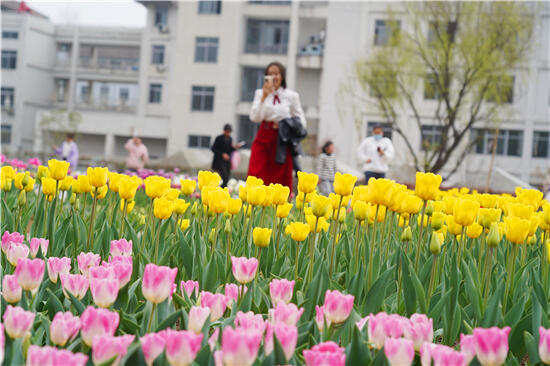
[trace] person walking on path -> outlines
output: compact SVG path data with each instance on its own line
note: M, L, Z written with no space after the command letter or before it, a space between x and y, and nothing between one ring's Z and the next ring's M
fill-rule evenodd
M74 139L74 133L67 133L65 140L59 147L52 145L54 151L61 159L70 162L70 170L74 170L78 167L79 154L79 150L77 145Z
M148 151L147 147L143 144L141 139L135 135L134 137L126 142L125 147L129 154L127 160L127 169L135 171L139 170L144 168L145 164L149 159Z
M318 174L320 181L319 187L321 193L328 196L331 193L333 193L333 188L334 178L336 171L336 160L334 154L334 143L331 141L327 141L322 148L322 152L319 157L318 164Z
M242 146L238 145L234 146L231 135L232 127L230 124L224 124L223 134L217 136L211 148L211 149L214 154L211 168L218 173L222 179L222 187L226 187L230 177L231 165L231 154Z

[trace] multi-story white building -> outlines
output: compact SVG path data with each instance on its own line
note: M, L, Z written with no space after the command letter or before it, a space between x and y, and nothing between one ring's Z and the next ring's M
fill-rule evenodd
M367 134L369 124L386 122L378 115L366 109L358 116L349 112L341 97L341 85L349 79L355 61L368 55L377 45L377 38L387 28L388 4L383 2L271 1L228 2L214 1L137 1L148 9L145 29L127 29L50 26L49 55L52 66L43 68L50 78L48 83L49 109L59 107L80 113L82 120L79 131L84 150L104 158L124 157L123 143L133 132L144 137L153 157L176 156L170 162L197 167L207 167L211 158L209 146L225 123L233 123L235 140L252 141L258 126L248 120L254 89L261 87L264 69L270 61L279 61L287 65L287 86L298 91L306 114L309 136L305 144L307 153L315 154L322 143L328 139L335 141L337 158L344 164L359 171L355 153L357 145ZM536 15L535 47L524 77L515 79L511 117L501 124L495 166L527 182L541 185L548 174L550 153L550 5L540 2ZM490 160L490 133L476 130L484 138L454 176L456 183L483 186ZM412 183L413 173L403 142L394 133L393 139L398 153L389 176ZM420 151L423 139L438 139L438 131L427 122L422 134L415 128L407 132ZM40 110L36 114L35 149L47 147L39 133ZM424 100L420 112L428 117L434 101ZM406 15L398 13L403 27L407 26ZM13 129L12 144L16 141L18 127ZM405 114L399 118L406 125L410 118ZM420 87L417 96L421 101L425 93ZM9 23L4 20L9 14L3 14L3 30ZM241 171L247 171L245 158ZM6 41L1 48L8 50Z

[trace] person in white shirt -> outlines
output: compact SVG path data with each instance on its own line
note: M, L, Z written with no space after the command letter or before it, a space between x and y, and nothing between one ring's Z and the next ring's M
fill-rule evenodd
M383 136L383 129L379 126L375 126L373 129L373 135L366 138L362 141L357 150L358 159L363 164L363 168L367 184L371 177L378 178L384 178L389 168L389 163L393 160L395 153L393 145L390 139Z
M250 121L261 124L256 136L252 144L248 175L262 179L265 185L280 183L292 189L293 169L292 154L288 148L284 164L276 163L275 157L277 148L278 130L278 122L284 119L298 116L305 128L306 122L298 93L286 88L285 69L283 65L278 62L272 62L266 68L263 88L256 90L250 113Z

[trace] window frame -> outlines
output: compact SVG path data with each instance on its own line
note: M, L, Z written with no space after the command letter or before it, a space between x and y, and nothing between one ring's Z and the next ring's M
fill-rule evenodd
M197 36L195 39L195 48L194 63L217 63L218 58L219 42L219 37L201 37ZM211 52L213 52L213 58L212 56Z
M162 92L163 84L159 83L150 83L149 86L149 92L148 103L151 104L161 104L162 102ZM154 97L158 95L158 100Z
M164 5L160 5L158 4L156 5L155 6L154 17L153 22L155 27L162 26L167 26L168 24L168 16L169 10L168 6ZM159 16L160 14L160 18L159 20Z
M188 142L187 147L189 148L202 149L210 149L211 143L211 136L209 135L200 135L188 134ZM196 142L193 141L196 140Z
M288 47L290 23L286 20L273 20L252 18L248 18L246 23L245 42L245 48L244 53L251 54L260 54L283 55L288 54ZM270 36L270 31L272 36L276 37L278 33L279 42L263 43L266 37Z
M215 86L192 85L191 96L191 111L200 112L214 112L215 92ZM208 109L208 99L206 99L211 97L211 107L212 108ZM195 107L196 105L195 101L197 100L198 97L198 107Z
M6 50L2 49L1 58L1 69L6 70L15 70L17 67L17 50Z
M16 31L2 30L2 39L18 39L19 33L20 32Z
M373 45L381 47L390 45L390 41L393 35L398 35L401 29L401 20L379 19L374 19ZM398 26L394 28L391 25L392 22ZM392 29L396 33L392 35ZM383 23L383 25L379 26L379 23Z
M214 15L218 15L221 14L222 10L222 1L220 0L199 0L198 3L198 14Z
M13 128L11 124L0 124L0 143L3 144L11 144Z
M420 147L421 151L432 151L438 147L441 143L443 127L439 125L435 125L430 124L430 125L421 125ZM426 145L426 140L430 140L427 142L431 145Z
M244 102L249 102L253 100L255 91L260 88L262 88L265 70L262 68L243 66L242 69L242 76L241 81L240 100ZM257 78L255 87L251 90L247 87L251 86L247 84L253 80L249 80L253 76L248 73L255 73Z
M534 158L550 158L550 131L534 130L533 133L533 141L532 152L531 156ZM546 154L539 154L538 151L539 151L538 147L541 142L546 144L546 146L542 148L546 150Z
M152 53L151 64L154 65L164 65L165 59L166 46L164 45L152 45Z
M524 131L517 129L500 129L499 132L495 154L499 156L513 157L517 157L521 158L523 155ZM496 132L496 129L484 128L473 128L470 132L470 142L473 144L475 139L479 139L475 144L473 153L477 155L492 155L492 146ZM514 146L511 142L511 140L517 140L516 149L517 153L513 153L510 151Z
M437 81L436 77L434 73L427 73L425 78L424 79L424 92L423 94L424 100L436 100L434 101L441 100L442 95L440 95L437 85ZM430 90L431 87L434 90Z
M14 108L15 102L15 87L7 87L3 86L1 87L0 100L0 104L3 109L6 108ZM9 105L5 103L9 99L11 103Z

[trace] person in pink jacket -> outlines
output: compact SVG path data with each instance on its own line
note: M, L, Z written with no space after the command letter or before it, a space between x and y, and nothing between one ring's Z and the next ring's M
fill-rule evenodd
M126 149L129 153L127 160L127 169L134 170L143 169L145 164L149 159L147 147L144 145L139 137L134 136L132 139L128 140L125 146Z

